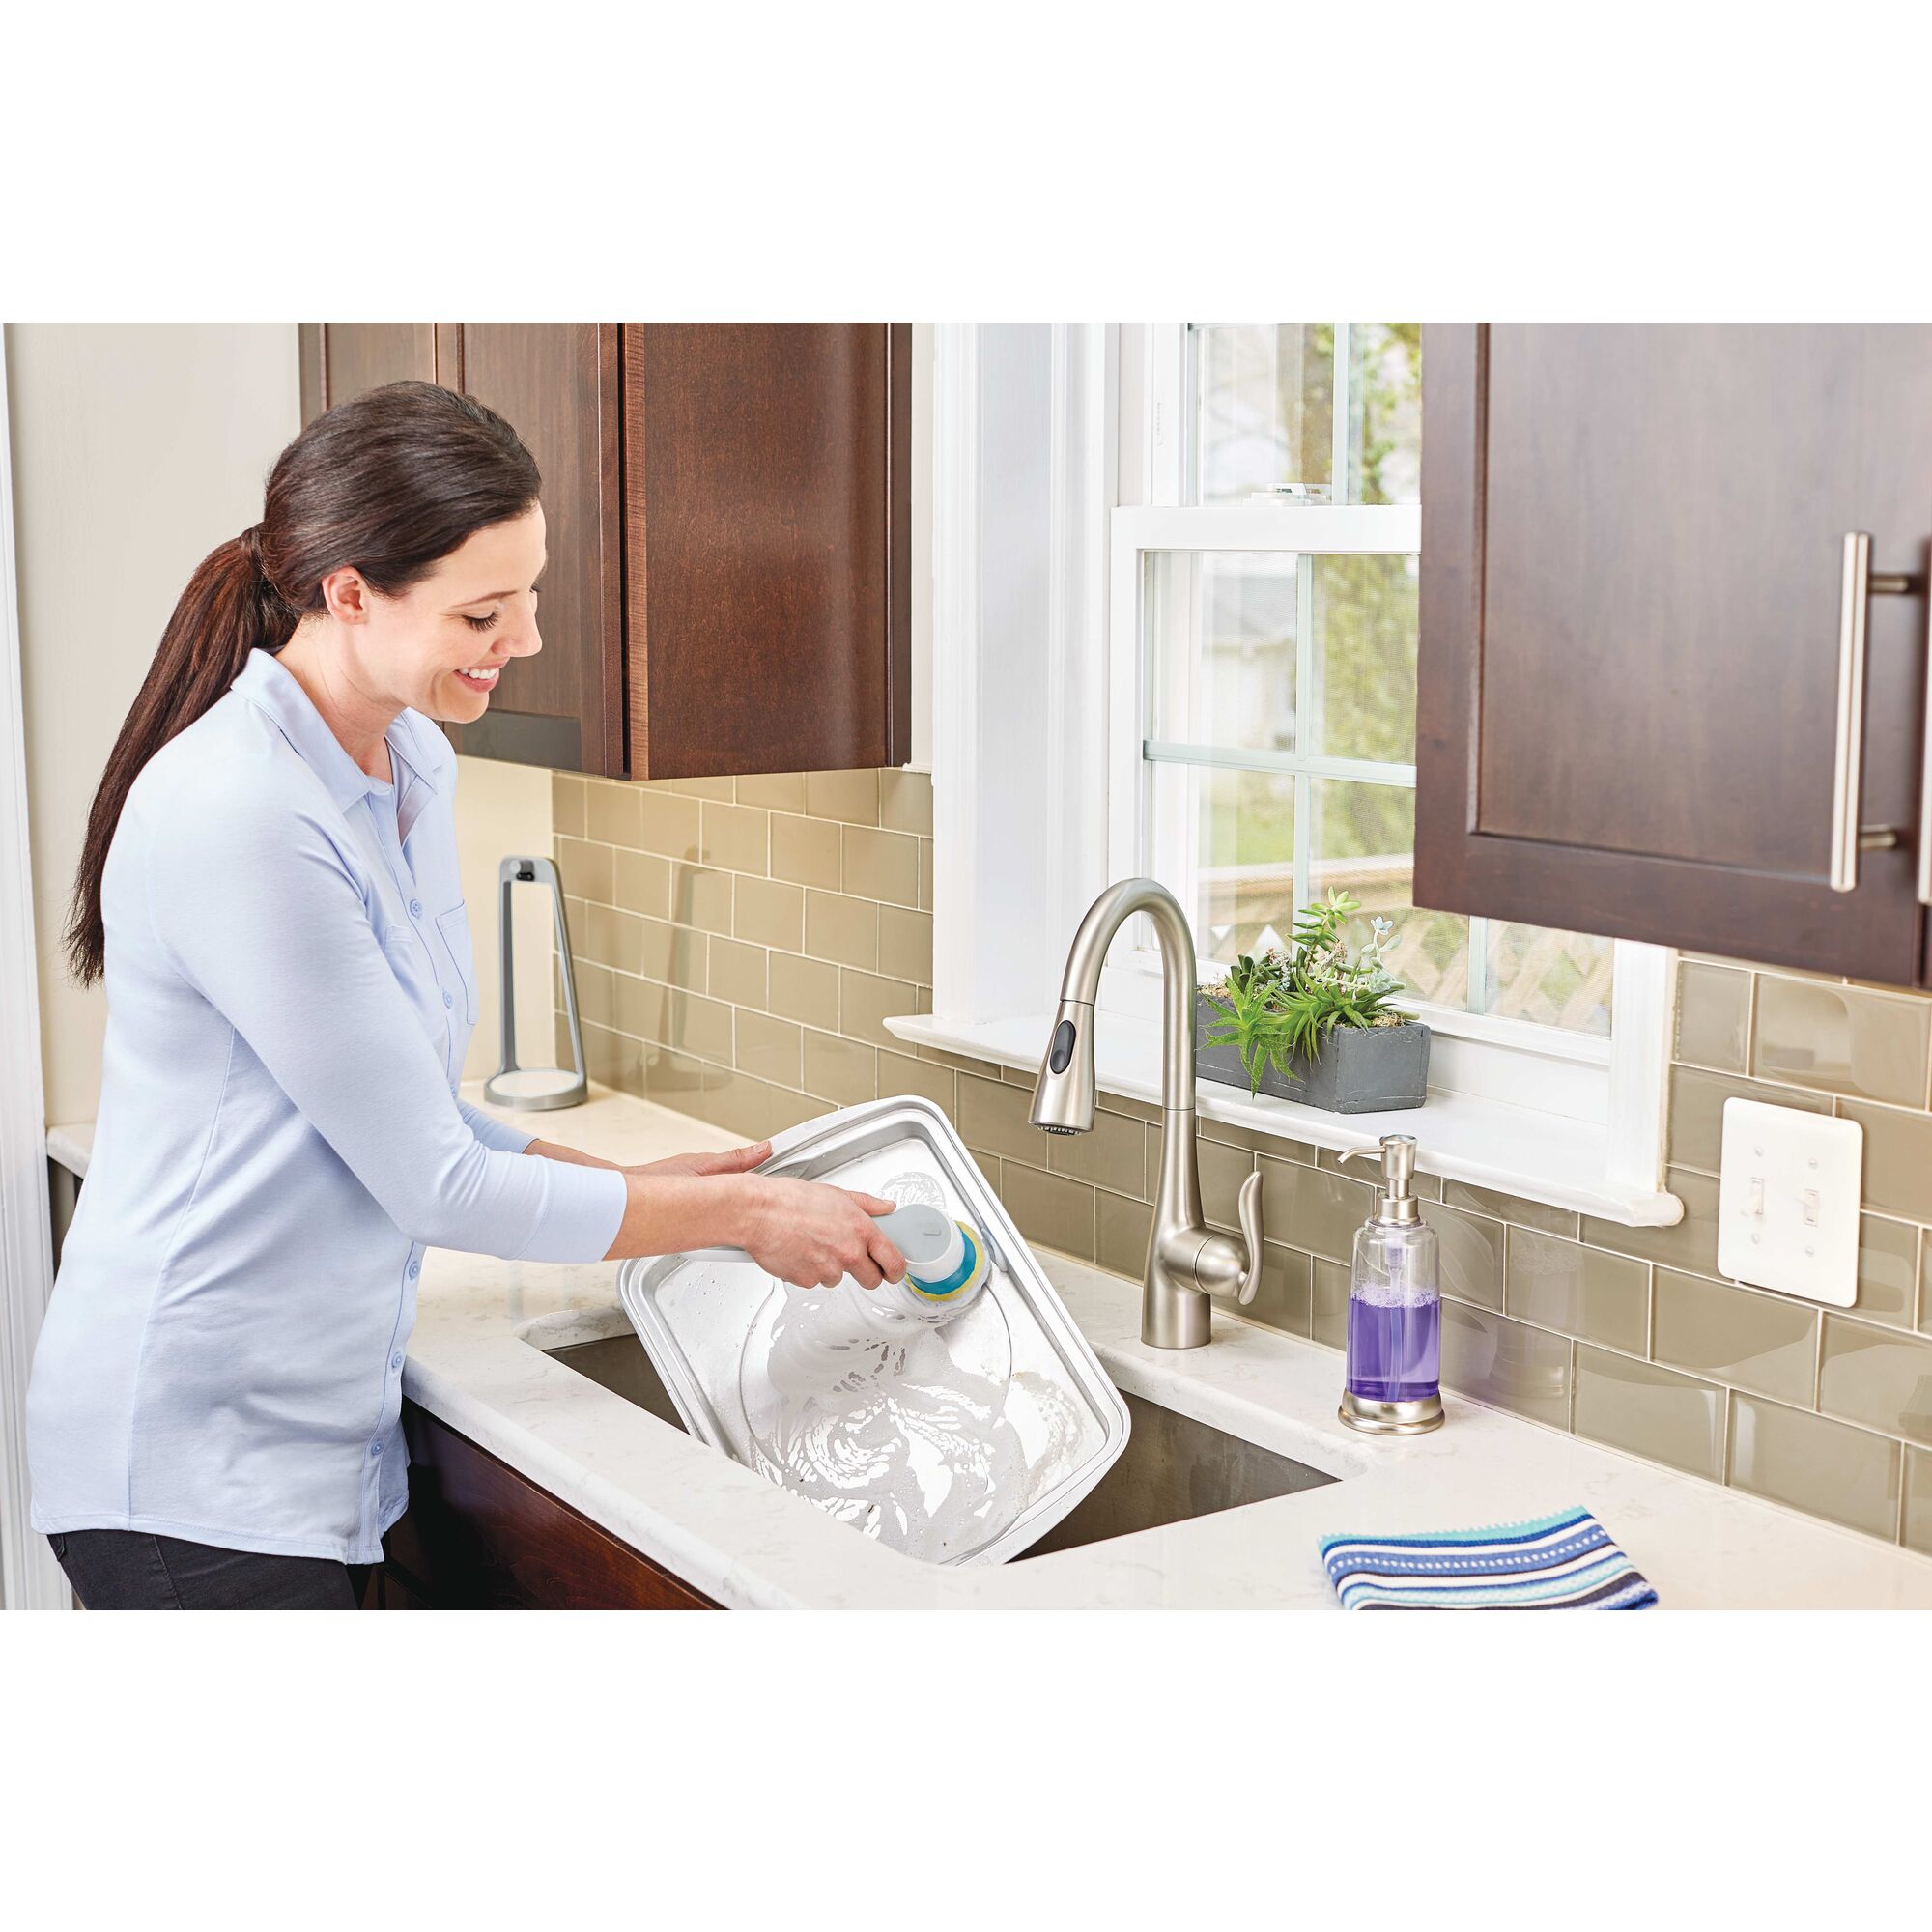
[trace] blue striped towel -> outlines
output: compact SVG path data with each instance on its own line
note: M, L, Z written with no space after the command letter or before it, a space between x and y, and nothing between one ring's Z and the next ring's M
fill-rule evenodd
M1657 1593L1588 1510L1571 1509L1526 1521L1473 1530L1395 1536L1337 1535L1321 1538L1319 1549L1344 1609L1641 1609L1657 1605Z

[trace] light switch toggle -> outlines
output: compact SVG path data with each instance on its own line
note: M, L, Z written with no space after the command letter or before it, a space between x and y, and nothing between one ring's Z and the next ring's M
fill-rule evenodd
M1719 1213L1719 1270L1731 1279L1840 1307L1856 1303L1863 1133L1858 1122L1735 1097L1724 1103Z

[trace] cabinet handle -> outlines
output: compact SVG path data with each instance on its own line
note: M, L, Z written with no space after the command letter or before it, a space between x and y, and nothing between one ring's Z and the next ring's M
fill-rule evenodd
M1861 826L1867 602L1872 594L1907 594L1917 586L1910 575L1870 572L1870 533L1855 532L1845 535L1843 549L1832 840L1829 884L1833 892L1848 893L1857 888L1859 851L1896 847L1899 838L1897 828ZM1919 851L1919 896L1932 905L1932 858L1928 858L1925 809L1932 796L1932 757L1922 782Z

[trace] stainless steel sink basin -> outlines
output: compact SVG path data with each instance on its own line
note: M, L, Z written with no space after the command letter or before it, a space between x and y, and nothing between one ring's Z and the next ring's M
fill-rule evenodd
M1338 1478L1123 1391L1133 1424L1127 1448L1091 1494L1020 1557L1020 1561L1326 1485ZM683 1425L641 1343L633 1335L622 1335L546 1350L554 1359L677 1428Z

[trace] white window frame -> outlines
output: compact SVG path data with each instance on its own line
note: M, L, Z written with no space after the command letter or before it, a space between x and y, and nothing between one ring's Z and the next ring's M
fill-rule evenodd
M1071 932L1105 883L1139 869L1142 760L1139 590L1147 550L1173 547L1174 512L1236 548L1280 547L1283 527L1313 533L1311 519L1348 518L1351 506L1182 506L1185 396L1169 374L1185 368L1180 326L943 326L933 331L933 763L936 840L934 1012L888 1021L895 1036L1019 1069L1037 1065ZM1425 1141L1425 1169L1634 1226L1675 1223L1683 1205L1662 1188L1665 1093L1676 954L1666 949L1617 942L1610 1040L1492 1015L1446 1013L1433 1052L1431 1107L1407 1116L1344 1117L1204 1082L1196 1104L1204 1114L1325 1148L1356 1147L1397 1124ZM1158 981L1140 960L1130 922L1103 972L1097 1040L1103 1088L1156 1100Z

